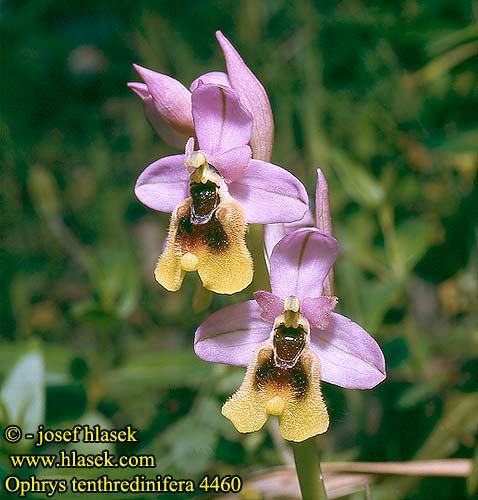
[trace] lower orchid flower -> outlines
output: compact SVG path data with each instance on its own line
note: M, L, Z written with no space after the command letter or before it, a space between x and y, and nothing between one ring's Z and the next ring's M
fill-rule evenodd
M186 272L197 270L205 288L217 293L230 294L243 290L252 281L253 263L245 242L247 223L291 222L302 218L307 209L307 194L303 185L289 172L268 162L252 159L249 144L253 122L251 114L241 103L236 92L230 88L212 84L201 84L192 93L192 112L199 151L194 151L194 137L187 141L185 154L165 157L148 166L137 180L135 191L138 198L147 206L159 211L172 212L168 237L155 271L156 280L169 291L179 290Z
M244 380L240 388L223 406L223 413L241 433L260 430L270 415L278 415L281 435L287 440L299 442L326 431L329 424L327 409L321 393L320 380L347 388L370 389L385 379L385 361L378 344L363 328L349 319L333 311L337 303L337 297L322 295L324 281L336 259L337 241L314 228L304 228L288 234L273 249L270 260L270 276L272 293L264 291L255 292L253 300L229 306L213 314L197 329L195 337L195 350L198 356L207 361L248 367Z

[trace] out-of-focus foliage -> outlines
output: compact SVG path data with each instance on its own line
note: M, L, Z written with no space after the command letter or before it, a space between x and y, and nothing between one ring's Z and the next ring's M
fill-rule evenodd
M207 311L193 313L196 278L189 276L180 292L172 295L157 286L151 273L166 231L167 217L143 208L133 195L133 184L143 168L157 158L175 152L156 137L145 120L139 100L125 86L135 78L132 62L172 75L187 84L200 73L225 68L213 32L219 28L230 38L270 94L276 125L274 161L296 173L313 193L316 167L321 166L329 182L334 229L342 250L335 269L340 310L370 330L385 350L389 378L373 391L355 392L324 386L333 424L322 441L325 460L391 460L476 456L478 416L477 204L478 124L477 60L478 48L477 5L468 0L334 1L193 1L77 2L38 0L2 2L0 23L3 34L0 134L1 174L0 211L1 228L0 349L1 425L7 422L5 411L30 398L23 416L37 422L44 403L44 425L65 429L80 421L117 429L129 424L140 430L140 443L115 447L118 453L154 453L158 458L158 473L197 478L205 473L220 474L240 473L282 463L288 456L275 437L274 427L252 435L239 435L220 414L221 403L239 386L244 370L206 364L194 356L191 339L196 327L212 310L250 297L251 288L236 297L215 296ZM468 498L464 479L388 479L372 486L374 499L442 500ZM11 449L1 440L1 476L11 473L7 456ZM137 473L132 469L110 477L123 477ZM18 402L11 403L12 386L16 387ZM264 287L260 271L254 285Z

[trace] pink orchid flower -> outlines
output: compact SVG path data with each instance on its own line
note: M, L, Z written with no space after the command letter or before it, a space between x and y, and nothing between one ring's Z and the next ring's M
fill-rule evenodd
M216 37L223 52L227 69L227 74L222 72L209 72L195 79L190 86L189 90L178 81L166 75L135 65L133 65L145 83L132 82L127 85L143 100L146 116L155 130L166 142L175 147L182 148L189 137L194 136L194 124L191 99L192 92L197 88L199 82L206 84L216 84L231 88L236 91L242 103L253 116L253 123L250 140L254 159L270 161L272 153L274 126L270 103L264 88L229 41L221 32L217 30Z
M232 305L216 312L200 325L195 334L195 353L206 361L249 367L240 388L224 405L223 414L230 419L240 432L251 432L261 429L270 414L279 416L280 432L284 438L293 441L301 441L327 430L329 423L327 410L320 391L320 380L347 388L370 389L385 379L385 361L378 344L363 328L349 319L333 311L337 302L337 297L323 295L323 283L334 263L337 253L337 240L313 228L303 228L286 235L273 249L270 260L270 282L272 292L260 291L254 293L254 300Z
M252 116L239 99L237 93L229 87L212 84L200 84L191 94L193 124L199 150L194 151L194 138L187 140L185 154L164 157L148 166L137 180L135 192L140 201L152 209L172 213L167 242L155 271L156 280L171 292L180 289L186 271L197 271L205 288L218 293L233 294L245 288L252 280L253 264L244 239L248 223L263 224L294 221L303 218L308 206L307 192L301 182L281 167L251 157L250 139L253 127Z

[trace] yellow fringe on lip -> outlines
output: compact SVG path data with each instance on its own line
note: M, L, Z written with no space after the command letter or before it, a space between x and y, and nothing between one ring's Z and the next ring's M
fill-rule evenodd
M253 275L253 262L245 242L245 236L247 225L244 213L239 203L229 197L228 201L221 201L213 217L219 223L227 238L227 243L214 248L214 242L207 242L181 237L178 233L178 226L183 217L188 217L191 209L191 198L186 199L172 212L168 236L168 241L164 250L158 261L155 271L156 280L169 291L176 291L180 289L182 282L187 271L197 270L205 288L216 293L231 294L241 291L251 283Z
M321 393L319 360L314 352L308 347L299 358L309 383L304 397L299 397L294 393L294 389L289 383L281 384L272 379L266 379L259 387L255 382L257 370L274 355L269 341L260 349L249 366L242 384L238 391L223 405L222 414L230 420L239 432L245 433L257 431L262 428L270 414L279 416L279 429L283 438L290 441L300 442L318 434L326 432L329 425L329 419L327 409Z

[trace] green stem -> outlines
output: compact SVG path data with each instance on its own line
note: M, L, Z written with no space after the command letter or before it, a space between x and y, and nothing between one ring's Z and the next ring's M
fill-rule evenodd
M247 245L254 261L254 276L252 284L252 290L270 290L270 283L269 274L265 260L263 238L263 226L256 224L250 224L249 226L247 238Z
M399 280L403 279L405 272L403 264L403 259L398 242L394 220L394 216L392 208L386 204L379 212L379 224L380 224L384 240L384 245L387 256L392 268L392 272L394 277Z
M292 445L296 467L298 477L303 500L328 500L320 464L318 452L314 437L299 443L293 443Z
M204 288L200 279L198 278L194 295L193 300L193 310L195 313L199 313L207 309L211 303L213 296L213 292L210 291Z

